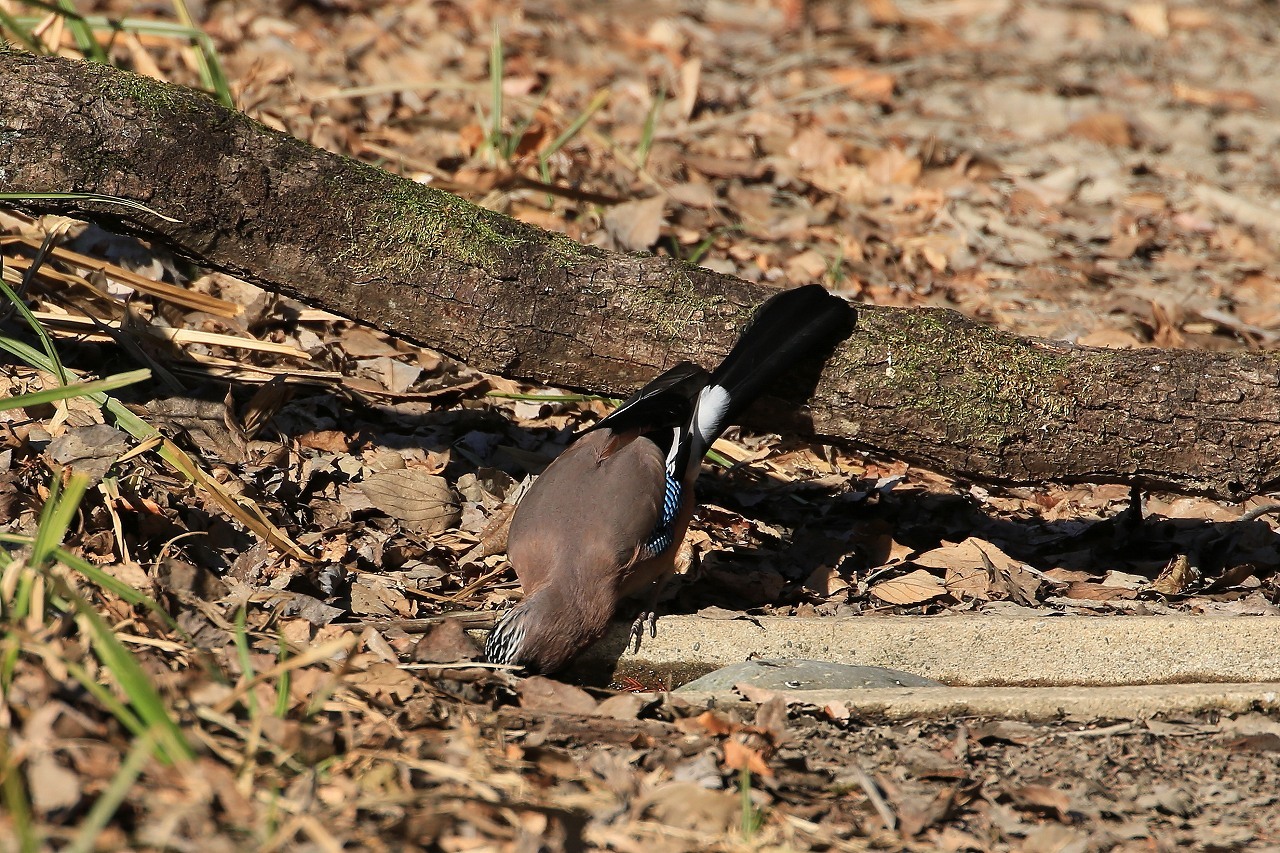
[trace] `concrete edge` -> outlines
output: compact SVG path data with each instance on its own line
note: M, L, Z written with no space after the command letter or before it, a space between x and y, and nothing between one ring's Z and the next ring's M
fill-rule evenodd
M1212 711L1227 714L1239 714L1254 711L1274 712L1280 708L1280 682L1251 684L1199 684L1081 687L1014 688L1010 687L956 688L902 688L806 691L750 691L752 705L778 695L789 705L817 706L833 717L893 721L969 717L984 717L1042 722L1066 719L1146 719L1159 715L1195 715ZM741 706L747 699L735 692L700 693L693 692L673 694L695 705L722 708Z
M658 620L657 638L644 638L639 654L627 652L627 626L615 624L606 637L582 655L581 667L627 675L648 668L660 677L675 672L677 685L718 667L752 658L802 658L897 669L958 686L1038 686L1280 682L1280 617L1160 616L1051 616L1024 618L962 614L930 617L872 616L837 618L745 617L731 620L669 615Z

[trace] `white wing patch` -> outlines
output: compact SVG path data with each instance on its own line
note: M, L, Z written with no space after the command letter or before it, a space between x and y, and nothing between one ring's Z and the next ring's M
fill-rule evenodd
M701 390L697 406L695 421L695 429L705 448L709 446L720 431L730 402L728 391L724 387L716 385L708 385Z
M665 461L666 468L669 474L679 474L675 470L675 462L679 454L683 437L681 425L673 427L673 436L668 454Z

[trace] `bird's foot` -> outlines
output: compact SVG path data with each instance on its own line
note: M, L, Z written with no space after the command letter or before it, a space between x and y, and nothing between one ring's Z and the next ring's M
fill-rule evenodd
M648 625L650 639L656 637L656 624L657 614L655 609L649 609L640 613L633 622L629 633L630 639L629 646L632 654L638 653L646 624Z

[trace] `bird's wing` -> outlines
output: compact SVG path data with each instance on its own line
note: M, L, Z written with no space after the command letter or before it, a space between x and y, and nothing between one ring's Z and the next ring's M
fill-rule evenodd
M666 478L664 451L646 437L632 437L603 459L599 451L617 436L610 430L601 430L586 435L554 460L524 495L512 521L508 537L508 557L527 592L554 577L558 583L616 584L662 523Z
M688 424L692 415L695 400L710 378L710 372L688 361L678 364L649 382L605 417L579 434L579 438L588 433L603 429L610 429L617 433L625 433L635 430L645 433Z

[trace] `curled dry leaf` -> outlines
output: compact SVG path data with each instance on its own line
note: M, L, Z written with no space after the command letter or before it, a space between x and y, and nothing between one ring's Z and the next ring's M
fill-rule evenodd
M722 745L724 753L724 763L727 768L733 770L741 770L745 769L757 776L770 777L772 772L761 753L732 738L725 740Z
M805 582L806 587L823 597L831 597L848 589L850 584L841 577L836 567L824 565L812 572Z
M1022 808L1051 814L1061 820L1067 820L1070 807L1070 800L1067 794L1059 790L1042 785L1027 785L1009 791L1010 796L1018 806Z
M1062 593L1065 597L1078 600L1101 601L1106 601L1135 598L1137 594L1134 590L1117 587L1105 586L1096 583L1078 582L1072 582Z
M407 468L407 469L378 472L369 476L359 486L360 490L377 509L398 520L415 532L425 534L439 533L457 524L461 517L461 509L454 493L444 478L426 473L423 469Z
M905 575L879 583L870 589L870 594L887 603L897 605L911 605L926 602L946 595L948 591L939 579L925 569L918 569Z
M957 597L975 598L983 601L1011 599L1024 604L1034 604L1042 581L992 543L975 537L970 537L962 542L932 550L915 558L913 562L924 567L945 570L945 588Z

